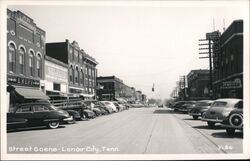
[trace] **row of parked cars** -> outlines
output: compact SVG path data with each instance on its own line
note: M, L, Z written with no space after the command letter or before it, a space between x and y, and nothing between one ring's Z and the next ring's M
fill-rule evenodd
M69 104L65 104L65 102L55 103L51 103L51 101L43 100L37 100L33 102L19 104L15 106L13 111L7 113L7 130L20 128L27 127L42 126L46 126L52 129L58 128L60 124L68 123L66 124L74 123L77 121L85 120L94 118L102 115L106 115L119 112L124 110L128 110L131 105L125 102L111 101L107 101L85 100L75 101Z
M239 129L237 130L243 131L243 101L242 99L230 98L227 98L223 99L211 100L189 101L178 101L170 105L169 107L174 109L174 111L188 114L193 117L193 119L197 120L197 119L201 118L202 121L206 121L208 126L212 128L218 123L222 125L225 128L228 135L235 135L235 130Z

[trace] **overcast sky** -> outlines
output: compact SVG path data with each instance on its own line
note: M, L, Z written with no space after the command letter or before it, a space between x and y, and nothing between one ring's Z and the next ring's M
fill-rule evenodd
M226 29L235 19L243 19L244 15L241 2L233 1L227 1L219 4L215 1L211 1L207 3L201 3L201 1L196 1L192 2L188 1L177 5L172 5L172 2L164 3L166 5L154 5L143 5L139 2L135 5L90 5L89 6L76 4L75 6L65 6L59 5L53 6L49 5L45 6L23 5L7 6L12 10L19 10L32 18L37 25L39 27L46 31L46 42L61 42L68 38L71 43L74 39L85 52L94 57L99 63L97 67L99 76L105 76L114 75L123 80L125 84L132 86L146 94L149 98L154 97L167 98L175 87L180 75L187 75L191 69L208 69L208 59L199 59L198 48L199 39L205 38L205 33L214 31L213 18L215 23L215 30L223 31L223 19L225 19L225 25ZM150 91L154 82L155 86L155 92Z

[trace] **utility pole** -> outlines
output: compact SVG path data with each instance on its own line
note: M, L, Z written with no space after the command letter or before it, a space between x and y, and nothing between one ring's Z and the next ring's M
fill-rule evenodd
M212 62L215 55L214 56L214 51L212 51L212 47L214 46L214 43L218 43L219 38L220 36L220 32L218 31L213 31L215 32L207 33L206 34L206 39L201 39L198 41L207 42L205 43L199 44L199 46L207 46L204 48L199 48L199 50L204 51L205 49L205 52L201 52L198 54L208 54L208 56L203 57L199 57L199 59L209 58L209 90L210 98L212 99L214 98L213 81L213 67Z

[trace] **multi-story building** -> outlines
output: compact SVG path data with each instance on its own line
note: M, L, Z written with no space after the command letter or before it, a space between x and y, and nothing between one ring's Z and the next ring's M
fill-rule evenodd
M187 76L188 89L187 90L188 95L188 99L193 100L209 99L210 98L209 89L209 70L199 69L201 70L191 70Z
M46 43L46 53L47 55L64 63L67 64L68 68L68 92L74 96L79 97L77 96L90 97L94 97L96 92L96 83L97 71L96 67L98 63L97 62L94 58L87 54L86 54L84 50L80 48L80 47L76 41L74 41L71 43L67 40L63 42Z
M213 85L215 98L225 98L230 97L243 98L243 20L236 20L232 22L232 23L224 32L220 37L220 51L216 56L214 61L214 68L213 70L214 74L214 78Z
M68 65L56 59L50 57L46 55L45 58L45 78L44 82L45 86L46 95L50 97L56 97L67 96L68 90Z
M135 101L134 92L135 91L134 88L132 88L123 83L124 82L120 79L114 76L106 76L104 77L97 77L97 84L102 87L97 90L97 95L99 100L116 100L121 98L128 101Z
M34 23L33 19L23 13L19 11L12 11L7 8L7 80L10 103L10 107L17 103L35 99L49 99L46 95L42 93L40 89L44 90L44 86L41 82L44 78L44 66L45 44L45 31L40 28Z

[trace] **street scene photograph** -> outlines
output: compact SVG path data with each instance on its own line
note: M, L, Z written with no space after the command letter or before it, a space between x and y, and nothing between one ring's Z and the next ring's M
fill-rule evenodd
M129 156L138 155L144 157L148 155L162 156L166 160L168 155L175 155L177 159L183 154L194 159L200 158L205 159L208 154L222 159L226 155L241 158L249 157L249 146L246 142L249 138L249 46L249 1L242 0L238 1L145 1L93 1L65 1L61 3L52 2L34 3L20 1L15 3L1 3L6 7L1 7L5 23L2 30L5 35L1 57L1 117L2 142L1 151L5 159L12 156L18 160L20 153L25 158L30 157L35 160L40 159L46 156L51 159L61 155L73 156L78 155L84 156L117 155ZM39 157L31 156L39 153Z

